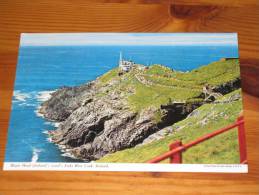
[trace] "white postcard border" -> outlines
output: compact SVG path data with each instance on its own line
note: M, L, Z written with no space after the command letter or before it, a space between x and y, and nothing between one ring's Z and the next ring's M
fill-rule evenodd
M34 163L30 162L5 162L2 170L9 171L119 171L142 172L203 172L226 173L248 173L248 164L162 164L140 163L50 163L38 162Z

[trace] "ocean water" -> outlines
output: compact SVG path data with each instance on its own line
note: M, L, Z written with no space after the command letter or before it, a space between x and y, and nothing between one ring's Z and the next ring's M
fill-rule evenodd
M224 57L238 57L238 49L234 46L150 46L104 46L100 47L96 46L65 46L59 47L53 46L49 47L45 46L40 47L30 46L30 47L20 47L16 75L15 88L12 103L12 110L10 119L5 160L7 162L80 162L80 160L73 159L60 152L59 148L48 141L48 137L44 132L55 129L57 124L47 121L37 114L37 109L41 102L49 98L49 92L63 86L76 86L92 80L118 65L119 52L123 52L123 59L132 60L136 63L147 65L154 64L163 64L176 70L187 71L220 59Z

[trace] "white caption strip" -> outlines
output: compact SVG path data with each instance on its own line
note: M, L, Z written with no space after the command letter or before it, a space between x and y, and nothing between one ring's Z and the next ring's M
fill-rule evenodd
M16 171L20 170L23 171L29 170L32 171L125 171L148 172L206 172L229 173L248 173L248 165L244 164L160 164L138 163L40 163L38 162L34 163L28 162L30 163L24 162L5 162L4 165L3 170Z

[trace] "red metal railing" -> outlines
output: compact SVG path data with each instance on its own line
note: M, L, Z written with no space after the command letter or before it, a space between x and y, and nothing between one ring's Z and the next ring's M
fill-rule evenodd
M153 159L148 161L148 163L157 163L164 160L168 158L170 158L170 163L182 163L182 152L186 151L187 149L192 147L198 144L216 136L232 129L236 127L238 127L238 133L239 147L240 159L240 163L245 164L247 163L246 146L244 123L244 121L243 116L242 116L238 118L236 122L228 126L221 129L215 131L199 138L196 140L183 145L181 141L177 141L169 145L169 149L171 150L161 155L156 157Z

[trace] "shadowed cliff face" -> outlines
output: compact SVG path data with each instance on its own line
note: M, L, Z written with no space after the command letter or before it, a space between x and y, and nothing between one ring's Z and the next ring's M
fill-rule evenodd
M192 111L199 107L204 103L202 102L198 102L196 103L172 103L174 104L161 105L161 108L164 113L164 115L161 119L161 122L158 123L159 130L163 128L171 125L186 118Z
M218 86L214 87L213 91L216 92L223 94L223 95L231 92L235 90L240 88L241 86L241 82L240 78L238 78L232 81L227 82Z
M52 98L42 104L40 109L39 112L45 115L43 116L48 119L53 120L60 122L66 120L72 112L82 105L84 102L91 101L91 95L94 95L94 82L91 82L84 85L77 87L64 87L51 94Z

